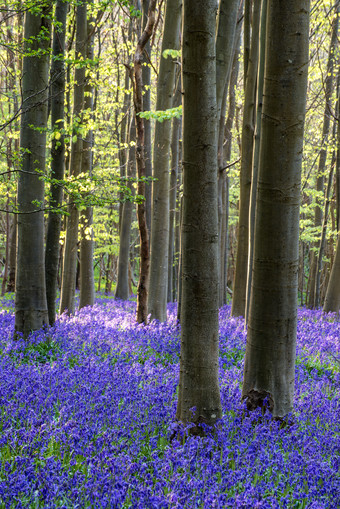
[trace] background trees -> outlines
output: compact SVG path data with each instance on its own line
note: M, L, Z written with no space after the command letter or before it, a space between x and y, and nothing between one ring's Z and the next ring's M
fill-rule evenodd
M138 295L139 322L148 322L148 317L166 320L166 300L176 299L189 305L187 275L210 267L211 290L219 292L219 305L231 301L234 315L244 315L249 294L246 290L251 277L252 253L257 243L249 219L257 208L249 204L251 182L255 193L258 144L253 135L262 129L261 55L267 51L271 38L260 44L260 15L266 2L224 0L209 6L209 35L212 30L217 54L215 85L217 116L215 128L218 138L216 159L218 184L217 202L219 247L218 252L219 290L216 290L213 255L205 255L206 262L195 261L194 251L205 252L206 235L191 248L186 239L188 225L196 224L197 234L208 228L215 234L214 227L204 223L200 206L190 222L186 216L186 189L195 190L192 206L197 206L212 182L199 185L199 173L189 178L190 159L199 168L199 137L209 125L197 113L205 108L204 97L197 96L189 117L196 118L197 126L186 120L186 129L193 130L197 153L182 153L182 144L189 142L185 131L181 136L182 100L186 85L177 78L184 60L179 48L180 6L176 1L66 2L54 2L47 16L45 3L7 0L0 13L1 98L0 155L1 193L0 234L1 262L3 266L3 290L12 289L16 274L17 330L26 334L48 322L54 324L57 295L61 294L60 311L75 311L77 303L76 287L81 289L81 306L93 303L95 289L126 299L134 293L141 273ZM339 53L337 34L339 3L333 0L314 1L310 5L310 41L306 120L303 140L301 202L299 230L298 295L301 304L324 306L326 311L337 311L339 298L336 250L339 216L338 98L339 92ZM21 29L24 12L27 18L44 20L41 29L36 28L24 37ZM147 303L149 241L151 235L151 286ZM37 313L44 318L34 319L24 327L22 315ZM282 225L281 216L270 213L274 231ZM201 62L202 81L211 71L210 64ZM135 142L131 125L135 110L138 135ZM140 231L142 235L143 257L138 248ZM17 265L13 264L17 238L18 242ZM275 91L267 79L268 97ZM264 130L267 142L274 133ZM19 122L21 127L21 153L19 149ZM178 275L182 257L183 279ZM47 289L40 275L45 274L45 262ZM183 242L180 242L181 214ZM201 314L205 313L205 305L201 301ZM154 191L152 203L150 197L151 185ZM154 181L150 176L152 160ZM32 158L36 144L40 148ZM139 228L135 209L139 210ZM49 312L46 319L46 295ZM15 198L18 185L18 204ZM133 156L136 148L137 164Z

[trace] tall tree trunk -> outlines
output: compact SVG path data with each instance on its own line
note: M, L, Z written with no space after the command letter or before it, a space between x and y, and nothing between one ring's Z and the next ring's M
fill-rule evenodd
M143 100L143 107L144 111L151 111L151 68L149 63L151 58L151 50L150 39L146 45L144 51L145 58L142 70L142 75L144 91ZM152 176L152 145L151 124L151 120L147 119L144 119L144 143L145 165L145 175L149 180ZM152 183L150 179L146 184L145 191L146 220L149 234L150 237L151 227L152 201ZM142 28L144 29L146 25L149 6L149 0L142 0Z
M137 194L142 198L137 205L137 216L140 238L140 271L137 292L137 323L147 323L148 315L148 299L149 277L149 237L146 219L145 194L145 166L144 143L144 119L139 115L143 110L143 98L142 91L143 87L142 74L142 64L143 52L147 43L151 36L155 22L156 0L150 0L148 15L148 20L144 30L138 42L134 57L134 77L133 84L134 88L133 92L136 129L136 155L138 182L137 183Z
M259 31L261 7L261 2L257 0L254 4L253 15L251 49L248 66L245 93L242 133L241 166L240 175L240 188L239 211L236 263L233 289L232 312L232 316L245 316L248 257L249 215L250 192L251 186L254 132L256 88L259 47Z
M323 216L324 188L325 186L325 170L327 155L327 143L330 127L330 121L332 114L332 99L334 79L333 70L336 56L335 51L337 42L338 26L338 20L339 6L337 6L334 15L332 26L332 32L326 73L325 82L325 106L323 122L321 145L317 175L317 183L316 187L318 194L315 208L314 225L317 230L322 230ZM310 266L310 289L308 301L308 308L315 308L315 294L317 271L317 251L320 241L313 243L313 248Z
M153 175L152 206L150 275L149 312L152 318L164 322L167 318L167 296L169 240L169 195L170 189L169 172L171 132L171 120L165 120L161 122L156 122L153 159ZM167 49L179 49L180 40L181 0L167 0L166 6L161 53L158 77L156 110L163 110L172 108L176 73L176 64L171 56L164 57L163 52Z
M88 205L81 213L80 248L80 286L79 309L86 306L91 306L94 304L95 294L94 269L93 260L94 249L93 220L93 206ZM92 173L94 132L90 129L83 140L82 163L81 171L91 179ZM94 98L94 87L90 77L88 78L84 88L84 110L89 113L90 118L92 119L95 105ZM93 26L94 20L93 17L91 21L87 26L87 34L86 57L88 61L93 61L94 57L94 31Z
M44 200L44 184L40 175L45 173L45 161L48 95L50 31L50 23L49 18L51 11L50 4L45 2L36 13L26 11L24 24L25 54L23 60L22 85L23 111L21 119L20 146L22 157L22 164L18 182L18 241L15 307L15 334L22 333L26 339L31 331L39 329L49 323L46 297L44 251L44 215L43 211L36 212L37 207L36 202L43 204Z
M231 37L233 37L233 44L231 57L228 50L228 57L231 61L226 69L227 77L223 96L220 109L218 97L219 93L218 77L217 80L217 100L219 120L218 151L218 210L219 232L219 267L220 281L219 304L221 306L226 302L226 271L227 263L226 258L227 254L228 220L228 202L229 182L226 170L226 143L231 142L231 138L227 142L226 137L226 118L225 120L226 110L225 106L228 94L230 77L233 66L235 52L239 54L239 48L242 24L242 14L243 0L239 9L240 22L236 23L237 17L232 13L230 17L233 21L232 26L236 25L236 31L232 29ZM223 30L223 25L219 22L218 27L216 52L218 56L218 45L219 37L218 33ZM231 6L237 13L238 1ZM221 66L217 65L217 74L221 72ZM222 2L220 5L220 14L222 7Z
M130 294L129 289L129 276L130 254L130 246L131 230L132 216L134 205L130 199L126 199L123 204L123 207L121 223L119 247L118 270L117 286L116 287L115 298L118 299L127 300ZM134 117L132 117L130 127L130 135L129 139L130 143L129 153L126 176L127 180L126 184L129 190L132 199L134 193L133 182L136 172L136 165L135 146L131 143L136 141L135 132L135 124Z
M221 416L221 407L218 377L219 334L218 329L218 228L217 205L217 132L215 39L214 34L216 0L184 0L184 16L182 50L183 62L183 153L184 179L184 201L182 231L182 260L183 264L182 275L181 346L179 393L176 418L183 423L191 422L214 425ZM201 432L196 426L193 432Z
M275 417L283 417L293 409L297 313L299 214L302 151L307 82L309 26L309 0L287 0L283 2L268 0L268 7L264 93L255 232L255 241L251 297L242 395L247 399L247 406L249 410L267 404Z
M82 61L75 69L74 99L73 110L73 136L70 161L70 175L76 179L81 171L83 143L78 127L81 121L82 112L84 107L84 95L85 67L83 63L85 59L86 55L87 23L87 3L83 1L78 3L76 14L77 21L76 36L76 57ZM66 311L72 314L75 310L76 271L77 265L78 243L79 210L77 204L71 201L68 207L68 213L66 229L61 296L60 303L60 313Z
M53 179L50 188L50 200L49 205L51 209L56 209L61 206L63 197L62 187L58 181L64 179L65 150L64 133L64 107L65 85L65 68L64 61L66 26L66 20L68 8L68 4L62 0L58 0L56 4L55 19L58 24L54 29L52 51L51 78L51 124L54 131L54 136L52 140L51 157L51 179ZM50 210L48 218L45 253L45 267L46 289L47 301L50 325L54 325L56 312L57 280L60 253L59 244L61 225L61 215L55 210Z
M263 93L264 72L265 54L266 20L267 14L267 0L262 0L261 9L261 13L259 49L259 59L257 83L256 110L256 121L254 141L253 152L253 161L249 213L249 230L248 253L247 281L246 290L246 300L245 321L248 322L250 297L252 274L254 246L255 224L255 216L256 200L258 177L259 153L260 146Z
M177 185L179 166L179 146L181 131L181 127L182 123L180 118L175 117L172 122L171 154L170 186L169 205L169 244L168 267L167 301L171 303L174 299L175 260L174 256L175 240L175 222L177 198ZM176 107L181 104L181 81L179 79L173 106Z
M6 292L14 292L15 290L16 269L17 249L17 215L15 214L12 219L11 223L10 234L10 238L9 261L9 272L7 286Z

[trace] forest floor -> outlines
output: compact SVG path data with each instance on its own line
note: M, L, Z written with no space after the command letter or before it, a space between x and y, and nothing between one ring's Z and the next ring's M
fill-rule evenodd
M179 367L179 332L174 305L168 305L168 323L139 326L135 324L135 303L118 301L99 295L93 308L85 308L72 317L62 316L50 331L33 333L29 345L11 339L14 325L13 295L1 300L0 325L0 508L204 508L338 508L340 499L340 380L339 367L340 349L340 321L333 315L324 316L318 311L299 310L295 404L290 426L282 427L268 416L259 419L261 413L246 414L244 404L240 403L245 336L243 320L230 318L230 308L226 306L220 310L220 378L223 412L220 428L213 437L190 437L183 443L177 439L170 440L174 424Z

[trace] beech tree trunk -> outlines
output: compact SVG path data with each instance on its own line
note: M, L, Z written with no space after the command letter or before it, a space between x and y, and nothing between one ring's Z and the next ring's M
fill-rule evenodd
M218 377L219 334L218 327L218 228L217 205L217 131L215 31L215 20L216 4L215 0L184 0L183 38L182 42L183 94L183 153L184 181L182 239L182 285L180 376L176 418L183 423L194 422L197 426L191 432L201 432L197 425L201 423L214 425L221 416L221 407Z
M118 272L117 284L115 294L115 298L125 300L129 299L129 276L130 254L130 246L131 230L132 216L134 205L132 201L128 199L126 199L123 204L121 223L119 247ZM135 122L132 116L130 127L130 135L129 139L130 143L129 153L126 176L127 180L126 184L130 192L132 199L134 192L133 184L132 180L135 176L136 172L136 165L135 146L131 145L131 142L135 142Z
M86 306L93 306L95 297L94 264L93 256L94 252L93 217L93 207L89 204L85 209L81 211L80 250L80 286L79 309ZM92 174L93 149L94 133L90 129L83 140L82 165L81 171L91 178ZM94 88L90 78L88 78L84 88L84 109L92 118L95 104L94 97ZM89 61L93 61L94 55L94 29L92 23L87 23L87 32L86 56Z
M17 269L15 304L15 335L21 333L25 339L33 331L49 324L46 295L44 252L44 212L39 210L38 202L43 208L44 198L44 183L40 175L45 173L46 132L47 124L49 67L50 26L49 18L51 11L49 3L44 2L36 13L26 10L24 25L25 51L23 61L22 84L22 111L20 137L20 148L22 156L21 169L19 175L17 201L19 214L18 219L18 236Z
M261 126L263 95L264 67L265 59L266 17L267 19L267 0L262 0L261 7L260 37L259 44L259 58L257 84L256 103L256 119L254 140L253 149L253 156L252 175L250 199L249 212L249 228L248 251L247 281L246 290L246 298L245 321L248 322L249 306L251 286L254 248L255 222L256 199L258 178L259 152L260 148Z
M259 0L254 3L252 29L252 36L251 49L247 71L242 131L241 165L240 178L239 217L238 225L237 246L236 263L233 288L232 311L232 316L245 316L248 255L249 221L249 212L251 181L252 175L253 145L255 122L255 111L256 89L257 74L259 47L259 33L261 6L261 3Z
M60 304L60 313L66 311L71 314L75 312L75 299L78 244L79 211L77 203L71 201L68 207L68 214L66 228L61 295ZM74 98L73 113L73 136L70 161L70 175L76 178L81 171L83 143L81 136L77 129L78 125L81 121L81 117L84 106L85 67L81 63L75 70ZM77 4L76 20L77 18L76 41L76 52L77 58L84 60L86 56L87 22L87 6L86 2L81 2ZM69 199L74 200L74 196Z
M150 276L149 309L150 318L164 322L167 318L167 296L169 241L169 207L170 185L169 168L170 162L171 124L171 119L160 122L156 121L153 158L153 177L157 180L153 180L152 205ZM162 53L167 49L178 49L180 44L181 0L167 0L166 6L161 54L158 77L156 111L172 108L175 84L176 66L174 59L169 56L165 58Z
M326 75L325 80L325 108L324 112L321 145L317 176L317 183L316 187L318 194L316 202L314 220L314 225L316 229L322 230L323 218L323 210L325 179L325 171L327 155L327 144L330 128L330 122L332 114L332 97L334 85L334 81L333 70L336 57L335 50L336 50L338 31L338 19L339 5L335 10L332 26L332 32L328 58ZM315 250L312 251L310 265L310 277L309 286L310 290L308 298L308 307L313 308L318 304L319 296L315 296L317 273L318 257L316 253L320 240L312 244Z
M257 199L253 272L242 397L247 399L247 406L249 410L266 404L275 417L285 417L293 407L297 313L299 213L302 151L307 81L309 28L309 0L287 0L283 2L268 0L264 94Z
M137 205L137 216L140 238L140 271L137 292L137 323L147 323L148 317L148 299L149 277L149 237L146 219L145 192L145 166L144 143L144 119L139 115L143 110L143 97L142 92L143 88L142 73L142 61L144 48L151 36L155 22L156 0L150 0L148 15L148 20L144 30L138 42L134 57L134 70L133 91L134 107L136 127L136 155L138 182L137 185L137 194L142 197Z
M151 50L150 39L145 46L144 53L144 62L142 70L142 75L144 91L143 100L143 107L144 111L151 111L151 70L150 66ZM145 165L145 175L148 179L152 177L152 145L151 124L151 120L144 119L144 143ZM145 193L146 218L149 235L150 237L151 229L152 197L152 183L151 180L146 183ZM144 29L146 25L149 6L149 0L142 0L142 28Z
M65 67L64 62L66 27L66 21L68 4L62 0L58 0L56 4L55 17L58 24L54 29L52 50L51 81L50 92L51 90L51 124L55 134L52 140L51 157L51 178L59 181L64 178L65 155L64 128ZM54 210L49 210L46 239L45 256L45 267L46 289L47 301L50 325L54 325L56 312L57 280L60 253L59 244L61 225L61 214ZM50 187L50 197L49 208L56 209L61 206L63 197L62 185L52 183Z

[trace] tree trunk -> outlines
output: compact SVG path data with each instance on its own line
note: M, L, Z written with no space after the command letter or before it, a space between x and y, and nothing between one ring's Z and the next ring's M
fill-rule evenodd
M11 222L10 235L9 263L9 272L7 286L7 292L14 292L15 290L16 269L17 249L17 216L18 215L14 214Z
M137 322L146 324L148 317L148 298L149 276L149 237L146 219L145 194L145 166L144 143L144 119L139 115L143 110L143 98L142 91L143 87L142 74L142 64L143 52L148 41L151 37L155 21L156 0L150 0L150 4L148 12L148 20L144 30L138 42L134 57L134 79L133 84L134 88L133 93L136 128L136 156L138 180L137 185L137 193L141 198L137 205L137 215L140 238L140 271L137 292Z
M309 26L309 0L287 0L283 2L269 0L268 4L264 93L255 232L253 272L242 397L247 399L247 406L250 410L266 404L275 417L282 417L292 410L294 391L294 383L297 313L299 214L302 151L307 81Z
M132 201L128 199L126 199L123 204L122 218L121 223L119 247L118 270L118 276L115 297L117 299L127 300L130 294L129 285L130 246L131 230L132 216L134 205ZM130 143L129 154L127 166L127 180L126 184L130 192L131 197L132 199L134 193L133 182L136 172L136 167L135 146L130 144L136 141L135 134L135 122L132 116L130 127Z
M49 210L46 239L45 256L45 267L46 289L47 301L50 325L54 325L56 312L57 280L60 253L59 244L61 225L61 216L56 209L61 206L63 197L62 187L59 182L55 184L55 180L60 182L64 177L65 151L64 132L64 107L65 85L65 70L64 59L66 27L66 20L68 8L68 4L62 0L58 0L56 4L55 16L58 26L54 28L52 52L51 77L51 124L54 131L54 136L52 140L51 157L51 179L53 179L50 188L50 198L49 207L54 210Z
M259 60L258 70L257 85L256 110L256 127L253 150L253 163L249 213L249 231L248 254L247 279L246 292L246 300L245 321L248 322L250 296L252 275L254 246L255 224L255 220L256 198L258 178L259 152L260 146L263 91L265 52L266 22L267 12L267 0L262 0L261 9Z
M196 426L200 423L214 425L221 416L221 407L218 377L219 334L218 329L218 228L217 205L217 131L215 39L214 35L216 2L212 0L184 0L184 18L182 47L183 67L183 142L184 192L182 232L182 275L181 350L179 391L176 418L183 423L194 422L196 425L192 432L203 432Z
M171 119L160 122L156 122L153 159L153 175L152 206L150 275L149 310L152 319L156 319L163 322L167 320L167 294L168 272L169 238L169 196L170 188L169 173L171 130ZM172 108L176 73L176 65L173 58L162 56L165 49L179 49L180 40L181 0L167 0L164 24L162 45L158 77L156 111Z
M74 201L69 203L68 210L69 214L67 218L63 268L62 284L60 304L60 313L66 311L71 314L75 311L76 272L77 264L78 242L79 211L78 206ZM82 62L75 70L74 98L73 113L73 136L70 161L70 175L76 179L81 171L83 143L78 127L81 121L82 112L84 107L84 94L85 68ZM77 57L83 61L86 56L87 22L87 6L86 2L79 2L77 6L76 53ZM69 199L74 200L72 197Z
M93 207L89 205L81 212L80 251L80 286L79 309L86 306L91 306L94 304L95 294L94 271L93 260L94 249L93 220ZM82 166L81 171L91 179L92 173L93 150L94 136L93 131L89 129L83 141L82 162ZM94 104L94 87L89 78L84 86L84 108L89 114L90 118L93 118ZM89 61L93 61L94 55L94 30L92 24L94 20L92 17L92 22L87 25L87 39L86 56Z
M330 121L332 114L332 103L333 85L334 79L333 74L333 70L336 57L335 50L337 42L338 26L338 18L339 6L337 6L334 15L332 27L332 31L325 82L325 106L323 122L321 145L317 175L317 183L316 188L318 193L316 201L314 221L314 225L317 230L322 230L323 218L324 186L325 188L325 170L327 155L327 143L330 127ZM317 273L317 255L316 251L320 242L318 241L313 244L315 251L312 251L310 270L310 290L308 302L308 307L313 309L316 305L315 300L315 293Z
M50 23L49 18L51 10L49 6L43 7L35 14L27 10L25 14L24 30L25 44L25 54L23 60L22 86L23 110L21 119L20 146L22 155L21 170L18 181L18 237L17 270L15 305L15 334L21 333L26 339L31 331L39 329L49 323L46 297L44 251L44 211L37 211L37 202L43 206L44 198L44 183L40 175L45 173L46 132L47 125L50 30Z
M233 289L232 312L232 316L245 316L248 255L249 219L249 210L252 168L253 150L255 101L259 47L259 32L261 5L261 1L256 1L254 5L252 29L252 40L246 82L242 134L241 164L240 177L240 188L239 211L236 263Z
M150 66L151 50L150 39L146 45L144 51L145 58L142 70L142 75L144 91L143 100L143 107L144 111L151 111L151 70ZM147 119L144 119L144 143L145 165L145 175L148 179L152 177L152 145L151 124L151 120ZM145 197L146 219L149 235L150 238L151 228L152 200L152 181L147 181L145 189ZM149 0L142 0L142 28L144 29L146 25L149 6Z
M168 276L167 299L168 302L172 302L174 299L175 259L174 255L175 241L175 223L176 213L177 191L177 185L179 166L179 143L181 132L181 127L182 123L180 118L175 117L172 122L171 156L170 186L169 207L170 205L169 216L169 244L168 267ZM173 106L176 107L181 104L181 81L179 79Z

